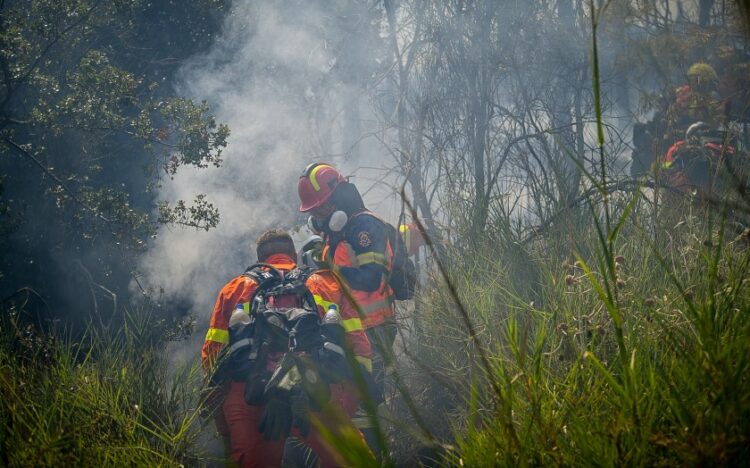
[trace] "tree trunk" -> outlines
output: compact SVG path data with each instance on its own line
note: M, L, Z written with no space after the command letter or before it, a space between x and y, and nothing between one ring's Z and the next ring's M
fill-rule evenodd
M711 11L715 3L715 0L699 0L699 24L701 27L705 27L709 26L710 21Z

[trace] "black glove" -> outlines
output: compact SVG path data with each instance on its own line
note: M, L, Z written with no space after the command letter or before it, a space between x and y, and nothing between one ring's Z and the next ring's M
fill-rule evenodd
M260 375L251 375L245 383L244 395L244 399L247 404L253 406L260 406L267 403L267 398L265 394L265 388L269 379L267 373Z
M326 378L323 365L320 360L319 351L316 350L309 354L301 355L296 357L296 365L301 378L297 389L306 393L308 400L310 409L314 411L318 410L330 400L330 390L329 385L330 381Z
M265 407L258 426L258 430L263 434L265 440L280 440L286 438L289 434L292 424L292 412L290 404L286 398L274 397L269 400Z
M318 360L321 373L323 378L329 383L339 383L343 380L349 380L353 377L342 348L330 342L326 342L322 348L318 351Z
M373 360L372 373L361 367L362 374L364 378L364 382L367 388L369 398L377 405L382 404L385 400L385 370L383 361L376 356Z
M304 390L300 389L293 393L290 397L291 417L293 425L298 429L301 436L306 438L309 433L310 427L310 401L308 396Z

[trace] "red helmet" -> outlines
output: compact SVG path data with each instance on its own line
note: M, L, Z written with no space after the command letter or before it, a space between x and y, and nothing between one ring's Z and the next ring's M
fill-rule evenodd
M322 163L313 163L308 166L300 177L298 183L298 192L301 202L299 209L300 212L306 212L317 208L330 199L336 186L340 183L346 181L345 177L330 165Z

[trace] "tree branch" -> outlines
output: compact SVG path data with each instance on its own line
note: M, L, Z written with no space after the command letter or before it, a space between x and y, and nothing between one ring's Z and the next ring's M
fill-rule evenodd
M102 0L98 0L95 4L90 7L79 19L68 26L60 33L46 46L24 74L17 80L16 84L20 85L27 81L42 60L52 48L55 45L70 31L88 19L93 12L100 4ZM5 109L14 91L13 87L8 86L8 92L0 106L0 108Z
M75 192L71 189L48 168L40 161L30 153L19 145L8 138L4 139L8 144L19 152L23 156L30 160L61 187L66 191L73 201L84 208L98 218L109 223L112 221L100 214L96 209L90 207L86 203L79 199Z

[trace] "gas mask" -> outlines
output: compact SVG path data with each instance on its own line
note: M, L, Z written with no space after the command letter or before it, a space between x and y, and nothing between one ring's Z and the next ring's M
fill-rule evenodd
M345 226L348 221L348 216L344 211L338 210L333 212L329 218L328 223L328 228L333 232L340 232Z
M346 225L348 221L348 216L344 211L338 210L332 213L328 218L327 226L328 230L334 233L340 232ZM326 221L322 221L310 216L307 223L308 229L315 234L319 234L325 230L321 223Z

